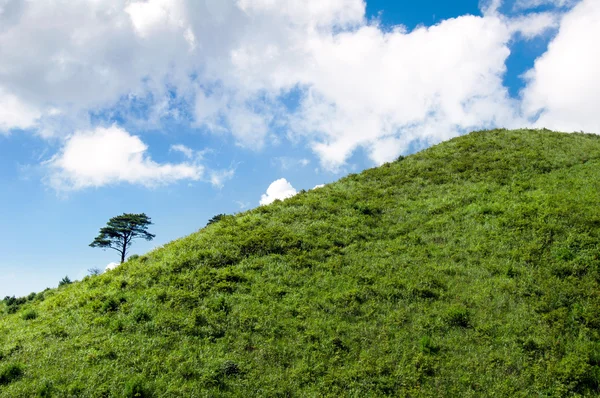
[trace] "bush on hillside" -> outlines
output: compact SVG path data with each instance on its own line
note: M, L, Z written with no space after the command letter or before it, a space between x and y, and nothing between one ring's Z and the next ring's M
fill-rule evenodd
M59 281L59 287L66 285L73 283L72 282L68 276L65 276L64 278Z
M10 383L22 377L24 373L22 366L17 364L10 364L0 369L0 385L5 385Z

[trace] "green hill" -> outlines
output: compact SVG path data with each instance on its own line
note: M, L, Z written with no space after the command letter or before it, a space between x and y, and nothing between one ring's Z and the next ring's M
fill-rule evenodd
M321 188L222 220L109 272L22 299L5 299L0 306L0 397L6 397L342 397L408 396L413 397L526 397L597 396L600 390L600 137L594 135L500 130L469 134Z

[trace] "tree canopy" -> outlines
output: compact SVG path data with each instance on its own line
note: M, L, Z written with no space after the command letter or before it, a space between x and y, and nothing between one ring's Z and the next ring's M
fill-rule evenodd
M137 214L124 213L124 214L112 218L107 222L107 226L101 228L99 234L90 245L92 247L109 248L115 250L121 254L121 263L123 263L130 247L134 239L142 238L150 242L156 235L147 232L148 226L152 224L151 220L145 213Z

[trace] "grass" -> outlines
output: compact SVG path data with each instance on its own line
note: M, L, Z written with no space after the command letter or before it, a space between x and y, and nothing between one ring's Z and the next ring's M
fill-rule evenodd
M222 216L200 231L130 261L115 270L20 299L5 299L0 305L0 397L119 397L123 396L242 397L368 397L391 396L529 397L598 396L600 389L600 136L525 130L497 130L470 134L281 202L233 216Z

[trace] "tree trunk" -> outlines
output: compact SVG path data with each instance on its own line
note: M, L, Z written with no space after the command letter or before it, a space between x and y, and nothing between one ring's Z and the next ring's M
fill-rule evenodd
M127 244L128 244L127 240L127 236L123 236L123 244L121 254L121 265L125 260L125 259L127 248Z

